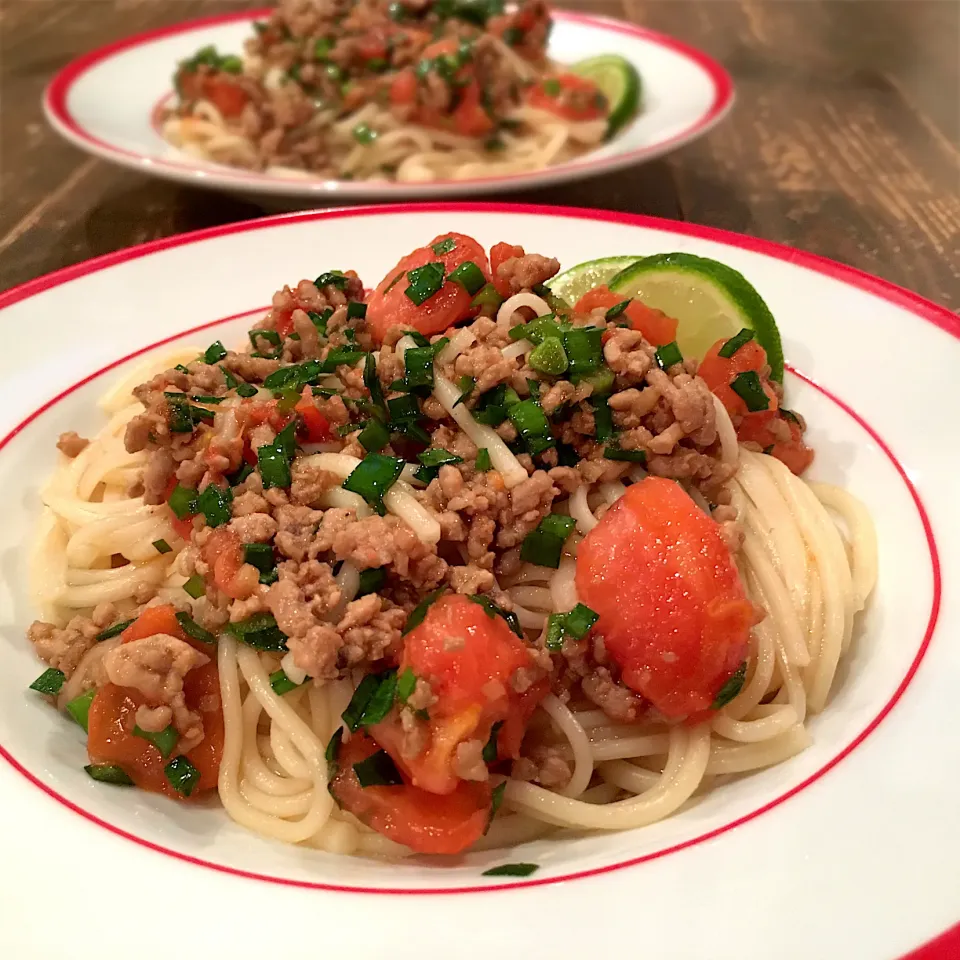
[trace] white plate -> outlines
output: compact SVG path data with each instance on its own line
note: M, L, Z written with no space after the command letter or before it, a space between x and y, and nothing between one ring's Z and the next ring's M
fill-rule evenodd
M960 920L960 695L960 533L957 504L960 323L954 315L898 288L814 256L707 228L597 211L480 204L435 204L305 213L224 227L125 250L38 280L0 296L0 322L12 335L0 360L0 483L6 506L0 536L3 580L0 655L0 849L3 853L0 898L8 919L0 927L0 956L78 957L93 943L99 958L170 955L156 917L172 909L178 941L197 955L249 957L270 955L432 957L603 957L621 953L688 960L892 960ZM262 840L235 825L217 809L187 809L155 795L104 788L85 777L82 737L26 688L40 670L23 633L32 616L24 576L25 546L38 517L38 488L53 466L58 432L96 428L95 401L129 357L187 333L192 344L243 334L241 315L264 305L278 286L332 268L354 267L368 283L376 282L407 249L453 227L489 244L504 239L573 263L598 256L683 250L721 259L751 278L779 320L789 364L788 396L809 421L818 477L842 483L864 500L878 523L880 580L858 643L827 709L810 723L814 746L784 764L726 785L667 820L634 832L537 842L512 851L505 859L538 862L541 870L527 881L499 881L479 874L504 855L472 853L453 865L385 864L342 858ZM941 957L960 956L958 936Z
M207 163L180 153L161 138L155 122L159 106L171 95L172 76L178 61L211 43L223 51L241 51L254 19L263 18L268 10L216 16L141 34L96 50L70 63L50 82L43 99L46 116L57 131L80 148L115 163L167 179L234 192L314 201L382 198L445 197L525 189L584 178L658 157L704 134L722 118L733 104L733 84L722 67L703 53L672 38L621 21L580 13L553 11L555 23L549 42L549 56L567 64L600 53L618 53L632 62L642 77L644 93L641 113L609 143L572 162L529 173L465 181L439 181L421 184L367 183L356 181L290 179Z

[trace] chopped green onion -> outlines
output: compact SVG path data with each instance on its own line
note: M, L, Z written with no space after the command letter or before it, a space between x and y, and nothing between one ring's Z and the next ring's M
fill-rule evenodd
M444 588L440 588L425 596L411 612L408 617L401 633L405 635L420 624L425 618L429 608L444 592Z
M352 766L361 787L379 786L402 785L403 781L392 759L384 750L379 750L366 759Z
M227 479L231 487L235 487L244 482L253 472L253 466L245 461L240 468L235 473L228 476Z
M682 363L683 357L676 341L673 341L658 348L655 355L656 362L660 368L665 370L677 364Z
M367 304L359 301L350 301L347 305L347 319L361 319L365 318L367 310Z
M492 725L489 737L482 751L482 758L485 763L489 764L496 761L498 752L498 744L497 740L499 731L503 725L503 721L497 721Z
M426 450L417 455L422 466L414 476L423 482L428 483L439 474L439 468L444 465L462 463L463 458L441 448Z
M479 267L473 261L464 261L449 274L448 279L464 288L471 296L477 294L486 283L485 277Z
M755 334L753 330L749 328L742 328L737 334L728 340L718 351L718 356L727 359L731 358L740 348L753 339Z
M430 346L430 342L428 338L417 330L412 328L405 331L405 335L414 341L415 345L419 347L426 347Z
M444 264L437 262L432 262L408 271L407 276L409 283L405 291L406 296L415 304L419 306L439 291L444 284Z
M380 451L389 443L390 437L389 431L385 425L378 420L372 419L366 425L360 432L357 438L361 445L370 453L375 453Z
M487 283L475 294L471 302L471 308L490 308L497 309L503 302L504 298L500 295L495 286L491 283Z
M229 486L222 487L210 482L198 497L197 502L198 511L203 513L209 526L216 527L228 522L231 518L231 505L233 498L233 492Z
M416 687L417 679L411 667L408 666L403 673L399 675L397 683L397 697L400 701L405 703L414 692Z
M192 794L202 776L199 771L186 756L177 756L165 765L164 772L167 780L174 789L183 796L188 797Z
M224 630L242 642L256 649L269 652L287 652L287 636L279 628L273 615L266 613L260 613L238 622L228 623Z
M717 694L715 699L711 705L711 709L715 709L719 710L733 700L740 692L743 686L746 675L746 661L743 661L737 670L721 687Z
M555 441L551 434L549 421L538 403L532 399L527 399L511 406L508 411L508 416L522 438L531 455L535 455L554 445Z
M386 576L384 567L375 567L361 571L359 577L359 583L356 596L358 598L367 594L379 591L385 582Z
M366 355L364 351L356 349L344 347L337 347L330 351L323 362L321 372L324 373L333 373L341 365L353 366Z
M622 315L631 302L629 298L613 306L608 309L605 314L605 319L608 321L613 321Z
M448 237L430 246L433 251L438 257L454 250L457 242L451 237Z
M749 412L757 412L769 409L769 399L764 390L757 371L750 370L740 373L730 384L731 389L744 400Z
M244 557L244 562L252 565L261 573L267 573L275 566L273 545L266 543L247 543L243 545Z
M477 454L475 464L475 468L477 471L484 472L489 471L492 467L491 457L487 448L480 448Z
M521 561L558 569L564 543L576 525L576 521L571 517L554 514L549 514L541 520L536 529L526 536L521 546Z
M332 286L342 291L346 289L349 283L349 278L338 270L332 270L324 273L317 277L314 283L318 290L326 286Z
M564 332L551 314L547 314L532 321L515 326L509 330L509 335L512 340L517 341L525 339L536 345L542 344L546 338L551 337L558 339L562 337Z
M282 668L273 673L269 677L272 689L278 696L282 696L301 685L296 683L287 676Z
M548 615L547 632L545 640L546 649L552 652L558 652L562 649L563 641L565 634L565 615L556 613Z
M396 698L397 682L397 671L393 669L379 674L367 674L358 686L350 702L341 715L346 726L352 733L362 727L372 726L383 721L391 709Z
M220 364L219 368L224 376L227 389L236 389L239 385L240 381L224 366Z
M530 863L509 863L494 867L483 872L481 876L487 876L496 877L500 876L513 877L525 877L529 876L539 869L539 865ZM504 38L506 41L506 34L511 31L505 31Z
M227 351L220 340L218 340L209 346L204 353L202 357L204 363L208 365L214 365L227 356Z
M569 364L561 340L556 337L546 337L530 354L528 358L529 365L532 369L550 376L559 376L567 370Z
M198 599L205 594L206 590L205 584L201 575L194 573L183 585L184 590L192 599Z
M575 383L589 383L592 389L591 397L596 397L602 395L607 395L612 392L615 381L615 375L609 367L603 366L601 368L589 374L573 378Z
M387 512L383 502L383 497L399 477L405 465L405 460L376 453L369 453L350 474L342 484L343 489L360 494L381 517Z
M162 538L152 542L152 545L160 555L172 552L172 548L167 542L167 541Z
M249 398L255 396L258 392L257 388L254 385L246 383L241 383L237 388L237 394L243 398Z
M596 327L577 327L563 332L564 347L570 364L569 369L571 376L580 376L591 373L599 368L602 364L602 340L603 330Z
M120 766L111 764L90 764L84 766L84 769L92 779L96 781L113 785L124 786L134 786L133 781Z
M583 603L578 603L571 611L565 615L565 630L576 639L582 639L599 619L599 615Z
M88 718L91 705L97 693L97 688L92 688L67 703L65 709L76 723L83 728L86 733L88 730Z
M275 359L282 353L282 341L280 335L275 330L261 329L250 330L248 336L254 351L260 351L257 342L257 337L267 341L275 350L271 356L263 355L270 359Z
M372 129L365 123L359 123L353 128L352 133L355 140L362 145L370 145L378 137L378 132Z
M491 800L491 808L490 817L487 828L486 833L493 821L502 803L506 785L505 780L492 789Z
M513 611L508 611L496 604L486 596L480 595L468 595L468 599L480 605L489 617L493 618L498 616L502 618L517 636L523 639L523 633L517 616Z
M224 55L220 61L219 68L222 71L233 74L241 74L243 67L243 63L240 57L235 55Z
M96 635L96 641L99 642L118 636L126 629L134 623L135 619L129 619L118 623L108 628Z
M556 446L559 466L567 466L574 467L581 461L575 449L571 445L560 442Z
M157 732L145 731L138 725L134 726L133 734L153 744L159 751L165 760L170 754L178 742L179 735L175 727L171 724L161 731Z
M797 414L786 408L780 407L780 413L784 419L800 426L801 422Z
M182 520L198 513L197 496L197 491L192 488L186 487L178 483L170 494L167 502L177 519Z
M189 403L186 402L185 395L178 395L184 399L179 399L166 393L169 412L168 422L170 431L174 433L191 433L196 426Z
M605 458L615 461L639 463L646 464L646 453L643 449L625 450L617 446L609 446L604 449L603 454Z
M561 92L561 86L558 80L554 78L549 78L542 83L542 89L549 97L558 97Z
M404 354L405 375L404 380L407 389L426 388L432 390L434 383L434 360L436 351L429 345L428 347L415 347L407 349Z
M185 612L177 612L175 616L182 630L190 637L201 642L212 645L216 643L216 636L212 633L201 626Z
M496 427L506 419L510 408L519 402L519 398L514 390L501 383L496 387L482 394L473 413L474 418L479 422L486 425Z
M325 750L325 757L328 767L328 779L332 781L338 772L338 762L344 729L342 726L335 730Z
M594 417L596 438L598 442L604 442L612 438L614 434L612 414L608 403L606 397L600 396L595 397L591 396L591 400L594 410Z
M364 385L370 394L371 402L375 408L381 411L385 409L384 395L377 370L377 366L373 353L367 353L364 359L364 364L363 379Z
M388 13L391 19L395 22L402 22L406 18L407 12L403 3L399 2L391 2L388 7Z
M332 308L326 308L322 314L317 313L312 311L308 311L308 316L317 330L319 336L325 337L327 332L327 323L333 312Z
M48 668L28 687L30 689L45 695L56 695L60 690L64 683L66 678L64 672L55 668Z
M322 61L326 59L328 55L334 47L335 41L329 37L321 37L315 40L313 51L313 56L315 60Z
M273 443L260 446L257 450L257 460L264 488L272 487L285 488L291 485L290 465L296 446L295 435L296 421L291 421L277 436Z

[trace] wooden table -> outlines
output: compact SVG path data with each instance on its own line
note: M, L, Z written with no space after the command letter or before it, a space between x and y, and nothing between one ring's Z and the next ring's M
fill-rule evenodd
M580 0L561 4L623 18L672 34L718 58L733 75L739 95L733 114L707 137L663 160L592 181L512 195L517 200L611 208L690 220L792 244L878 274L952 308L960 308L960 77L956 53L960 34L960 4L955 0ZM50 76L75 56L133 33L209 13L254 6L229 0L5 0L0 7L0 135L0 289L77 261L169 234L255 216L262 212L246 202L153 180L88 157L59 139L47 126L39 108L42 91Z

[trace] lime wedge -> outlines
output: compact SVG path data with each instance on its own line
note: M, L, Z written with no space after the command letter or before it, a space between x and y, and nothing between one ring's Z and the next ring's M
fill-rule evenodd
M641 95L641 79L633 64L618 55L606 54L575 63L569 68L572 72L594 82L599 88L606 98L610 109L607 136L612 136L628 122L636 113L639 107Z
M638 256L617 256L598 259L581 263L552 278L545 284L553 294L563 300L572 307L584 294L598 285L605 284L613 277L639 261L642 257Z
M744 327L752 329L759 344L764 348L775 380L783 379L783 353L779 332L770 310L755 289L740 273L717 261L683 253L670 253L649 256L625 268L607 282L612 291L636 298L648 306L660 310L679 321L677 342L684 355L701 358L718 339L731 337Z

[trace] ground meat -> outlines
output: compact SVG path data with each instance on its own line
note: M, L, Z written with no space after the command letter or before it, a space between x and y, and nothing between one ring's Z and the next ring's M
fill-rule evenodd
M550 510L553 501L559 492L548 473L542 471L538 471L510 491L509 507L500 513L500 530L497 536L497 547L508 548L517 545L530 533Z
M531 750L529 755L523 756L514 762L511 774L513 778L538 783L547 788L554 789L562 789L572 778L572 757L568 748L561 745L538 745Z
M453 772L459 779L471 781L486 781L490 774L482 756L484 744L479 738L459 742L455 752L453 766Z
M608 365L618 376L618 382L626 387L643 383L653 363L655 349L645 341L641 332L630 329L616 327L611 330L604 346L604 357Z
M253 357L247 354L229 354L221 363L233 374L248 382L261 382L270 374L279 369L280 364L278 360Z
M712 394L704 381L685 372L679 373L671 379L664 371L653 368L647 373L647 380L666 400L683 434L689 436L695 444L701 447L707 447L715 441L717 436L715 408Z
M323 516L321 512L304 506L290 505L276 508L274 515L279 528L274 542L282 555L294 560L300 561L305 560L313 544L315 534Z
M454 361L452 379L456 380L463 375L476 379L475 395L481 394L501 383L509 381L517 368L517 360L504 357L499 347L482 344L475 344L462 352Z
M61 433L56 445L63 454L69 458L75 458L88 446L90 441L80 436L74 431Z
M479 567L473 564L463 566L453 566L448 569L448 579L455 592L462 594L477 594L486 593L494 587L496 581L491 571Z
M538 254L523 254L516 257L511 257L499 265L497 269L497 277L507 282L511 293L516 293L527 290L544 283L559 272L560 265L557 259L544 257Z
M612 719L622 722L634 722L641 716L644 708L644 702L641 697L622 684L614 681L608 669L598 666L593 674L582 679L581 686L584 695L599 707Z
M53 624L37 620L28 628L27 637L34 645L38 656L52 667L61 670L69 680L86 653L96 644L96 636L110 625L115 617L115 609L112 603L104 603L95 608L90 617L76 615L61 629Z
M159 634L120 644L104 656L104 672L111 683L137 690L151 706L166 707L179 734L178 752L186 753L203 739L203 725L201 716L186 706L183 690L184 679L190 670L209 662L209 658L181 639L165 634ZM159 717L147 718L156 722Z
M291 497L295 504L306 505L315 504L324 492L340 485L340 478L334 473L311 466L302 460L294 461L292 473Z
M278 530L278 523L273 517L266 513L251 513L232 519L229 524L229 529L239 537L242 543L267 543L274 537Z

